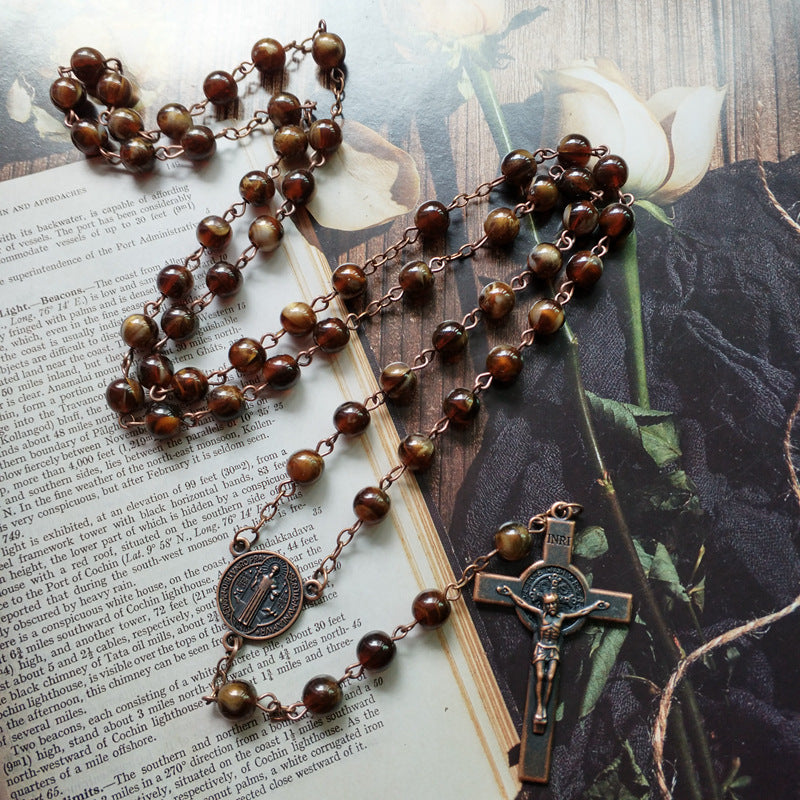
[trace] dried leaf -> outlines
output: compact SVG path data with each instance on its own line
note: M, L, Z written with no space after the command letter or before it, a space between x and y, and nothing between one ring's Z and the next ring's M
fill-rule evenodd
M8 92L6 99L6 109L9 116L12 120L21 123L27 122L31 115L32 103L32 96L18 77L12 84Z
M591 526L581 530L576 537L573 552L574 556L580 556L589 559L594 559L604 554L608 549L608 543L603 528L598 526Z
M601 695L628 632L627 625L618 627L604 627L599 636L595 638L590 650L589 659L591 667L586 688L581 704L579 713L582 718L591 712Z

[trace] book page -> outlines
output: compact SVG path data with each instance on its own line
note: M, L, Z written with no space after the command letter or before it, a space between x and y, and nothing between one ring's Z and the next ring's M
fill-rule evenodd
M12 798L192 798L319 797L402 797L464 796L513 797L518 788L498 733L498 698L462 603L455 604L454 623L433 634L416 629L403 641L389 670L348 683L338 712L272 725L260 711L252 721L234 726L201 700L224 649L215 593L219 575L231 560L228 546L234 529L253 522L285 475L286 456L333 434L332 411L347 398L361 401L377 388L359 342L334 357L316 357L290 392L261 395L235 423L205 423L163 442L143 430L123 431L102 398L126 351L118 335L120 321L156 297L155 276L164 265L179 262L196 248L195 225L207 213L221 214L235 199L239 176L266 161L257 143L222 147L213 163L199 170L172 164L143 181L87 161L6 183L0 205L0 452L2 515L0 522L0 732L6 784ZM342 676L363 633L411 622L411 601L421 589L443 587L449 572L412 477L405 476L393 487L390 520L361 530L344 552L321 602L305 607L292 630L262 645L245 645L230 673L290 704L314 675ZM364 438L338 443L318 484L300 489L265 527L260 545L291 558L305 579L334 546L337 533L353 523L352 498L360 488L375 485L396 462L396 435L385 409L380 409ZM169 345L166 353L177 367L220 368L233 340L277 330L281 307L329 291L330 266L289 221L283 246L271 256L258 255L247 268L243 289L229 301L215 300L200 316L199 332L188 345ZM246 247L250 212L235 222L230 262ZM303 349L284 338L273 353ZM196 280L202 293L205 258Z

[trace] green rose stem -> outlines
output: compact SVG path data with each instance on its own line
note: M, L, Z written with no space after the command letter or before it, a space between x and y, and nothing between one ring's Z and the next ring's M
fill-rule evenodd
M641 307L641 295L638 264L636 231L634 230L628 237L622 249L622 265L623 283L628 314L629 345L628 358L633 375L633 399L635 404L646 409L650 409L650 403L646 372L644 336Z

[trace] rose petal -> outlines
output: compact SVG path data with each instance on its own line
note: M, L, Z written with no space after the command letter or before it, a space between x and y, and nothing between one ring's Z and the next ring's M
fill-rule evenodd
M47 140L69 140L69 133L61 121L56 119L43 109L34 105L31 110L35 120L35 127L41 138Z
M20 123L26 123L31 114L32 104L32 99L30 94L22 84L18 77L12 84L8 92L6 99L6 109L10 118Z
M501 30L505 12L505 0L438 0L432 3L428 0L421 0L413 4L413 8L406 12L408 19L417 20L416 28L426 30L438 38L454 39L495 34Z

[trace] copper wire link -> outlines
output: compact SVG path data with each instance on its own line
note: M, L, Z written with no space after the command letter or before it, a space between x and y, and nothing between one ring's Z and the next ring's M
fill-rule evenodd
M454 582L449 583L444 590L444 596L450 602L454 602L460 598L462 593L462 589L474 579L475 575L486 569L490 561L498 553L497 548L476 558L468 565L463 570L460 578Z

